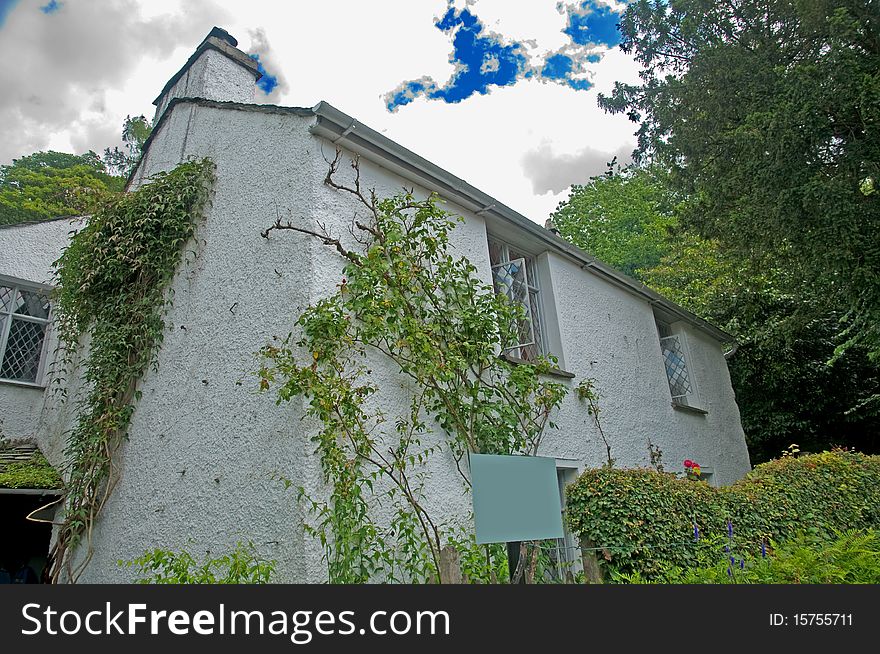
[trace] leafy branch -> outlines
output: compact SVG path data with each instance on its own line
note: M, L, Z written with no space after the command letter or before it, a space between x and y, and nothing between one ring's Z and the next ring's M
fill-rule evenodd
M319 523L313 533L324 545L331 581L367 581L378 566L409 569L410 576L439 576L444 530L426 511L419 474L430 457L442 449L448 451L458 466L467 453L535 454L552 414L568 391L563 385L541 379L556 362L548 357L529 364L511 364L500 355L516 343L516 326L525 318L523 310L481 280L477 270L467 259L450 255L450 233L463 220L439 209L436 195L420 200L411 189L385 199L363 188L358 158L351 159L352 181L341 180L342 152L337 150L324 181L327 186L353 197L364 216L354 215L348 230L359 250L350 249L322 223L310 228L277 218L261 235L286 230L312 238L335 250L345 261L342 278L333 293L309 306L295 322L302 335L263 348L259 383L264 390L276 383L279 402L302 396L308 401L307 413L323 425L314 437L330 493L328 501L307 500ZM411 398L410 408L392 421L369 404L382 389L369 381L372 371L365 362L382 359L406 379ZM401 521L414 529L379 529L371 518L371 503L391 500ZM443 442L426 448L421 441L436 433ZM424 552L428 562L411 560L413 551ZM396 550L409 552L409 562L394 556Z
M170 301L164 294L179 263L184 244L193 236L195 225L208 201L210 186L214 178L214 164L207 159L182 164L170 172L157 174L150 183L103 206L95 213L54 264L58 290L55 314L60 343L60 373L53 383L61 384L88 336L88 349L81 364L88 391L77 406L77 422L68 436L65 452L68 481L63 520L52 553L52 580L57 582L65 572L68 581L75 582L92 558L92 532L95 521L112 493L118 478L113 456L125 437L139 394L137 384L148 367L153 363L164 332L164 313ZM80 544L85 546L85 554L74 565L73 556Z

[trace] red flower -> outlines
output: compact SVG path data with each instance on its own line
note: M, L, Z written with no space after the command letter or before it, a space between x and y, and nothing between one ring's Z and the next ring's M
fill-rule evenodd
M694 462L689 459L688 459L684 461L684 467L687 468L692 468L695 464Z

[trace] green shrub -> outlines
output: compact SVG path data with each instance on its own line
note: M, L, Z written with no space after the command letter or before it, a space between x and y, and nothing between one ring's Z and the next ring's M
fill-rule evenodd
M712 565L687 569L675 566L648 582L637 572L629 575L618 573L614 575L614 581L621 583L720 584L875 584L880 583L880 536L874 529L865 532L853 531L842 533L831 539L802 532L791 540L780 544L771 541L768 555L764 557L745 554L741 560L735 556L733 566L722 552Z
M0 470L0 488L21 489L60 489L63 485L62 480L56 469L52 467L41 452L35 451L28 460L8 464Z
M880 527L880 457L837 450L798 458L788 457L762 464L737 483L723 488L714 488L705 483L678 479L672 475L645 469L623 470L605 468L587 471L567 489L567 514L572 531L601 549L598 558L607 573L629 575L637 573L647 580L660 577L674 567L687 569L706 564L707 557L718 556L718 539L741 555L758 555L763 543L784 542L802 531L809 535L826 538L839 531ZM733 528L733 538L728 538L728 520ZM695 525L700 539L695 539Z
M138 576L137 583L144 584L267 584L275 570L275 562L262 559L252 543L245 544L238 542L232 552L216 558L207 557L200 563L185 549L175 552L169 549L159 548L148 551L142 556L130 561L118 561L119 565L127 567L136 567Z

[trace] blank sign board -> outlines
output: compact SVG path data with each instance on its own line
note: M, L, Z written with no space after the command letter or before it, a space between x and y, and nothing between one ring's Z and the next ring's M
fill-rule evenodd
M478 544L547 539L564 537L555 459L543 457L511 456L470 454L470 466L476 538Z

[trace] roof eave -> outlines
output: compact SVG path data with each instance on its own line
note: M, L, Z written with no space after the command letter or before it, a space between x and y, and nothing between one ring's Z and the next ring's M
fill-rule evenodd
M325 102L321 102L313 108L317 121L310 129L313 134L326 138L335 144L344 144L351 149L365 155L373 154L402 172L408 172L410 177L415 177L427 187L437 191L466 208L484 214L492 214L504 221L512 223L554 251L578 263L582 268L635 295L705 332L721 343L735 342L735 337L664 297L638 281L620 272L468 183L363 124Z

